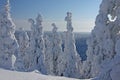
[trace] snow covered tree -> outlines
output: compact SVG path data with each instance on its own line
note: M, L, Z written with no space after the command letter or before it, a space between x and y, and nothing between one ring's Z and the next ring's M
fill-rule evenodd
M61 40L60 34L57 32L57 28L54 22L53 25L52 23L53 28L51 36L46 36L45 39L45 50L46 48L45 53L45 61L47 72L47 74L56 75L60 75L61 71L60 69L61 67L60 63L62 60L61 55L62 57L63 52L62 54Z
M44 38L45 44L45 63L47 74L54 75L53 70L53 59L52 46L52 40L47 34Z
M19 33L19 35L17 35L18 39L17 38L19 46L18 53L17 57L16 58L15 66L16 70L23 71L27 71L27 68L29 67L25 66L29 64L27 64L28 62L27 61L29 60L26 60L30 57L28 57L29 53L28 55L27 51L29 47L29 38L27 34L27 32L25 32L23 28L20 28Z
M14 34L15 30L15 26L11 18L10 14L9 10L10 12L9 5L9 0L2 0L4 1L0 1L0 67L10 69L12 68L12 63L13 65L12 60L12 55L17 53L16 52L16 51L18 47L18 45Z
M60 61L62 60L60 56L63 55L62 49L61 45L62 45L60 34L57 32L57 28L54 22L52 25L53 26L52 35L52 39L53 43L52 47L53 59L53 72L55 75L59 75L60 71L59 69L60 67Z
M99 14L96 18L96 20L95 25L96 25L93 31L92 32L91 36L87 43L88 44L87 57L86 66L90 65L88 66L90 67L88 71L83 71L85 72L85 76L88 77L95 77L97 74L98 76L98 74L100 70L101 64L104 60L108 58L109 60L111 56L112 58L112 56L107 55L109 54L113 54L113 46L114 48L113 41L111 39L109 28L107 25L109 24L108 14L109 6L110 8L109 4L109 0L103 0L103 1L100 7ZM111 50L109 49L107 48L111 48ZM108 51L109 50L111 51ZM84 69L84 66L83 67Z
M31 28L32 32L31 33L30 44L31 50L30 51L33 58L30 59L32 59L31 62L31 70L37 69L42 73L47 73L45 72L45 68L44 63L45 65L44 60L44 53L45 47L44 49L45 45L44 47L43 33L42 20L42 18L40 14L39 13L36 19L36 24L35 21L33 19L29 19L29 21L31 24Z
M118 0L113 0L113 6L114 4L113 11L114 9L113 13L115 13L110 15L114 18L115 16L116 18L112 23L112 24L108 26L112 26L111 32L113 41L114 41L114 46L113 50L114 48L114 53L112 54L115 54L113 58L107 63L109 64L104 65L104 68L103 68L101 73L98 78L98 79L107 80L119 80L120 76L120 69L119 71L120 67L120 64L119 66L120 60L120 54L119 56L120 50L119 52L120 48L119 49L120 45L119 47L120 43L120 32L119 34L120 28L120 23L119 25L120 19L120 1Z
M67 21L67 30L64 34L64 39L65 43L64 46L65 44L64 53L64 63L63 61L64 65L64 69L63 76L72 77L79 78L80 77L79 70L79 65L81 65L77 63L80 63L81 60L79 55L76 50L74 37L73 33L72 18L72 13L68 12L67 11L67 16L65 17L65 21Z
M87 61L84 62L83 69L83 71L82 71L85 78L94 77L99 76L98 80L115 80L117 79L112 79L111 72L111 71L116 70L112 68L113 64L115 61L114 59L118 52L118 48L116 52L116 45L118 45L119 41L119 39L117 38L119 34L118 34L120 30L120 24L119 26L120 17L119 19L120 10L119 5L120 7L120 1L118 0L103 0L100 6L100 8L98 16L96 18L95 27L92 32L91 35L91 36L87 43L88 44L87 57ZM87 67L87 69L84 68L85 67Z

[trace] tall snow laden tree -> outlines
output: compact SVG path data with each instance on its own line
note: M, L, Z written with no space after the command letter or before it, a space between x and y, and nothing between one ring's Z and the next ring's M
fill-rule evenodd
M53 59L52 46L52 38L47 35L44 37L45 45L45 63L47 74L54 75L53 70Z
M20 28L18 32L19 32L19 35L16 36L18 37L17 40L19 45L18 52L18 56L16 57L15 68L16 70L23 71L27 71L28 67L28 62L29 58L28 60L29 56L28 58L29 54L27 53L29 46L29 38L27 34L27 32L25 32L23 28Z
M45 53L45 61L47 72L47 74L56 75L60 75L61 71L60 67L61 68L60 62L61 63L62 62L62 58L61 57L63 54L61 45L62 45L60 34L60 33L57 32L57 28L54 22L52 25L53 27L51 36L47 36L47 34L44 39L45 41L45 50L46 48Z
M90 39L87 42L88 46L87 55L87 61L84 62L83 65L82 73L85 78L100 76L98 80L118 80L114 78L113 79L113 74L117 75L118 74L114 72L117 71L117 70L119 66L117 66L119 61L119 59L117 63L116 63L115 59L117 55L117 59L118 57L119 51L118 49L119 39L120 33L119 35L120 27L120 23L119 25L120 19L120 0L103 0L100 6L100 8L98 16L96 17L95 26L93 30L92 31ZM112 65L113 63L114 65L114 66ZM115 67L116 66L118 67Z
M57 32L57 28L58 29L55 24L54 22L52 25L53 26L52 35L52 41L53 45L52 46L53 60L53 72L55 75L59 75L60 71L59 69L61 65L60 66L60 61L62 61L61 55L63 55L62 49L61 45L62 45L60 34L60 33Z
M12 60L12 56L14 53L15 55L18 47L18 45L16 39L14 35L15 30L15 26L11 18L10 14L9 10L10 12L9 1L10 0L2 0L4 1L0 1L0 67L10 69L12 68L12 63L13 65Z
M30 41L30 45L31 49L30 47L31 50L30 51L32 56L30 57L32 57L31 60L31 68L30 69L32 70L37 69L42 73L46 73L45 67L44 64L45 66L44 60L45 62L44 58L45 60L44 55L45 49L43 37L43 31L42 22L42 18L40 14L39 13L36 19L36 24L35 21L33 19L29 19L29 21L31 24L31 34Z
M73 33L72 18L72 13L68 12L67 13L67 17L66 15L65 20L67 23L67 30L68 31L64 32L64 44L65 42L64 46L65 44L64 51L64 57L63 60L64 58L63 66L64 64L63 70L64 68L63 72L64 70L63 74L64 76L71 77L79 78L80 74L79 75L80 71L79 68L80 70L81 61L80 57L76 50L75 43L75 41Z

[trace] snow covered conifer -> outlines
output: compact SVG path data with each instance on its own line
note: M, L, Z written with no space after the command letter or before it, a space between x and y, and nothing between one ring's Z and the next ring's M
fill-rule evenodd
M33 56L31 64L31 66L32 64L31 69L35 70L33 69L38 69L41 73L45 73L45 68L44 63L45 65L44 60L44 53L45 47L44 49L45 45L44 47L43 33L42 20L42 18L40 14L39 13L36 19L36 24L35 21L33 19L29 19L29 21L31 24L31 31L32 29L30 41L31 53L32 57Z
M0 1L0 67L7 68L7 69L11 69L13 63L12 62L12 55L15 54L16 54L16 49L17 51L18 45L16 39L14 35L15 30L15 26L11 18L10 14L9 10L10 12L9 5L9 0L2 0L4 1Z
M17 38L19 46L18 53L18 55L16 57L16 61L15 66L16 70L23 71L27 71L27 68L29 68L25 65L28 65L27 61L29 60L26 60L30 57L28 57L29 53L28 55L27 51L29 47L29 38L27 34L27 32L25 32L23 28L20 28L19 33L18 37L17 35L18 39Z
M53 70L53 59L52 46L53 45L52 42L52 38L50 38L50 37L46 35L44 38L45 44L45 63L47 74L54 75Z
M116 45L119 44L119 38L117 38L119 35L120 27L119 29L120 24L119 26L120 17L119 19L120 7L119 9L120 1L118 0L103 0L100 6L100 8L98 16L96 18L95 26L92 32L90 39L88 41L87 59L87 61L85 61L83 68L87 66L90 67L86 70L85 68L84 71L82 71L86 74L84 76L88 78L90 77L94 77L99 76L99 79L97 80L115 80L117 79L112 79L111 72L111 71L114 72L113 70L115 70L114 68L112 71L113 63L114 63L116 59L115 60L117 53L119 53L117 49L116 51Z
M53 41L52 39L53 43L52 47L53 59L53 72L55 75L59 75L60 71L59 70L60 67L61 69L60 65L61 67L60 62L61 61L62 61L61 57L59 56L63 55L62 48L61 44L62 44L60 35L57 31L58 28L56 27L55 23L52 24L53 28L52 33L52 37Z
M61 40L60 34L57 32L57 28L54 22L52 25L53 27L51 37L49 36L47 36L43 39L45 39L45 50L46 48L45 53L45 61L47 72L47 74L56 75L60 75L61 71L60 67L61 68L60 62L62 61L61 55L62 57L62 53Z
M64 71L63 75L69 77L76 77L76 78L80 77L79 70L80 69L78 69L80 64L78 64L80 60L79 54L78 54L76 50L74 37L73 33L72 18L72 13L71 12L67 12L67 17L66 15L65 20L67 23L67 30L64 34L65 47L64 50L64 62L65 60L64 64L65 62L64 67Z

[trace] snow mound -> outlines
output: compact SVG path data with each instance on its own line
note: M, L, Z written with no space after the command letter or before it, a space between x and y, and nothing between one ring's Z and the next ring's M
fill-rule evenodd
M79 80L77 79L71 78L61 77L57 77L51 76L49 75L50 76L44 75L43 75L37 72L38 71L28 72L22 72L12 71L1 69L0 70L0 80ZM86 80L88 79L83 79Z

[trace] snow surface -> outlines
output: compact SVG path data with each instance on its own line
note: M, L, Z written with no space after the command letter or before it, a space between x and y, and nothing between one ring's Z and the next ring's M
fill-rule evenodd
M50 76L43 75L41 74L36 71L32 72L22 72L12 71L1 69L0 70L0 80L80 80L78 79L71 78L61 77L56 77L52 76L48 75ZM90 80L88 79L83 79L84 80ZM82 80L82 79L81 79L81 80Z

